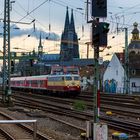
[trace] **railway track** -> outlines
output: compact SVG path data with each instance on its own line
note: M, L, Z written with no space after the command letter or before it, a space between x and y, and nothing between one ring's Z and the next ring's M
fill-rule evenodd
M27 99L26 95L22 95L22 99L21 100L21 95L16 95L16 99L18 102L16 101L16 104L20 105L21 104L20 101L25 102L26 100L26 107L37 108L42 110L47 111L58 114L65 115L78 118L78 119L87 120L92 120L93 116L93 112L88 113L86 112L79 112L75 110L74 110L69 106L72 104L71 99L63 99L54 97L50 97L38 96L33 95L30 100L29 96ZM139 122L130 121L129 119L116 117L117 116L109 116L109 117L104 114L102 114L100 118L102 120L107 123L110 127L115 129L122 130L124 131L135 135L139 135L140 130L140 126ZM48 103L48 100L51 100L50 103ZM59 104L58 106L58 102L60 103L61 101L61 105ZM36 104L37 104L37 106L33 106ZM33 96L35 96L35 100L34 98ZM80 129L83 130L84 132L84 129ZM43 97L44 99L41 98ZM47 103L46 101L47 98ZM87 99L90 100L92 99ZM57 105L56 103L57 101ZM38 99L39 98L41 99Z
M136 102L135 99L136 98L135 96L133 97L130 96L130 100L126 95L126 98L123 94L121 97L121 95L113 97L108 95L101 95L101 110L102 112L111 111L116 115L121 116L138 119L140 116L140 109L139 111L140 106L139 102ZM32 94L31 96L37 99L45 100L62 104L62 103L66 105L65 106L69 106L70 109L77 100L81 100L84 101L88 109L93 110L93 97L88 95L81 95L76 98L72 99L68 98L61 98L48 96L36 95ZM125 97L125 99L122 99L122 97ZM50 105L53 106L55 105L51 105L51 103L50 102ZM64 108L64 106L62 106L60 107ZM49 103L44 103L47 104L49 105ZM24 95L27 96L27 94ZM56 107L58 106L57 104ZM87 117L88 119L88 116Z
M30 96L26 94L21 94L21 96L18 92L18 94L14 94L14 96L13 96L16 100L15 99L15 104L19 106L22 106L33 109L37 109L42 110L46 112L50 112L56 114L68 116L83 120L84 121L93 119L93 113L92 111L88 112L83 112L75 110L70 106L73 104L74 100L81 98L80 96L76 99L71 99L59 98L47 96L37 95L31 94ZM107 122L107 123L111 129L112 128L116 130L123 130L123 132L126 132L135 135L139 135L140 131L140 125L139 121L134 120L130 121L130 119L116 116L106 116L103 112L100 117L100 120L104 121L102 122ZM83 132L85 131L85 128L81 128L75 125L70 124L64 121L58 120L57 121L55 117L54 120L65 124L70 126L71 127ZM86 98L88 99L84 98L87 103L88 101L89 105L91 101L92 100L90 96ZM108 110L114 107L109 106ZM132 101L134 99L131 99L131 103ZM106 104L105 106L107 106ZM120 110L119 108L118 110ZM115 102L115 99L114 100Z
M35 139L36 136L36 140L53 140L53 139L39 132L37 132L34 136L34 132L33 128L28 125L19 123L14 123L13 125L13 122L15 122L15 118L13 118L10 116L2 112L0 112L0 139L13 140L22 139L26 139L30 140L31 139ZM4 123L6 122L11 122L9 123ZM28 119L27 122L29 122Z
M132 95L134 96L118 95L102 94L101 95L101 110L102 112L111 111L115 114L119 116L120 114L120 116L128 118L129 116L130 120L132 118L139 119L140 115L140 96ZM81 95L76 99L83 100L88 103L87 104L88 108L92 110L93 108L93 96L89 95Z

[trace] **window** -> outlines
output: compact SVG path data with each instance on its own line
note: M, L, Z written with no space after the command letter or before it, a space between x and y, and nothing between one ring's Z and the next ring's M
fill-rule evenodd
M118 70L116 70L116 74L118 77Z
M136 87L136 86L135 82L132 82L132 87Z
M68 81L72 80L72 77L68 76L67 77L66 75L65 80Z
M136 70L134 69L131 71L132 75L135 75L136 74Z
M75 81L78 81L79 79L78 75L77 77L76 75L74 78Z

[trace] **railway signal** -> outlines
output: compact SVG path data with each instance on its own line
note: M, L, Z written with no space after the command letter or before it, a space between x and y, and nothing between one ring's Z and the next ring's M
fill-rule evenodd
M92 44L95 46L99 46L97 47L102 46L107 46L107 35L109 31L109 26L110 24L106 22L99 22L101 23L97 23L97 24L93 26L92 31L92 38L93 36Z
M99 23L100 29L100 37L99 46L107 46L107 35L109 31L109 26L110 24L106 22L101 22Z
M107 0L92 0L92 6L91 4L92 8L92 17L99 17L97 18L102 17L107 17Z
M95 46L99 46L100 38L100 31L99 24L95 25L93 25L92 31L92 35L93 39L92 40L92 44Z

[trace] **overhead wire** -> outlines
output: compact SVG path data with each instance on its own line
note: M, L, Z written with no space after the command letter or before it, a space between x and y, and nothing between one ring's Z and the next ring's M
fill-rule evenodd
M47 2L49 1L47 0L45 0L45 1L38 5L37 7L33 8L34 9L29 12L26 12L28 13L19 20L18 21L18 22L22 20L28 16L31 16L31 12L32 13L43 5ZM23 41L29 37L30 37L31 34L35 32L33 31L24 39L23 40ZM18 3L23 10L26 11L20 4L21 3ZM33 25L34 27L36 26L34 25ZM17 42L17 44L18 44L18 43Z
M27 16L28 16L32 17L31 14L33 12L41 6L46 2L48 1L48 0L44 2L37 7L32 10L33 11L28 12L26 13L28 14L23 17L21 17L23 18L19 20L21 21L22 20ZM22 6L18 3L23 10L26 11ZM66 5L60 4L60 2L59 5L66 7ZM51 27L49 23L49 32L51 29ZM74 10L76 11L80 13L82 13L78 11L78 10ZM84 31L83 26L82 27L82 31ZM52 3L52 0L49 0L49 3L51 1ZM54 3L56 3L59 4L57 2ZM61 0L61 2L62 2L62 1ZM83 16L83 13L82 14Z

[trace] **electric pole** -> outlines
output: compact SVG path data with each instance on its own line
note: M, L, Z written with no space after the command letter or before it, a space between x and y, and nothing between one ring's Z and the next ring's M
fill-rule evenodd
M10 58L11 60L10 51L10 0L4 0L4 26L3 39L4 37L3 42L3 94L2 99L3 103L11 103L11 93L10 78L11 69Z
M124 71L124 92L125 94L129 94L130 92L130 86L129 73L129 61L128 48L128 29L126 28L124 28L125 32L125 58Z
M91 0L91 19L89 22L88 17L88 10L89 0L87 0L87 23L92 23L92 37L91 37L92 42L92 46L94 49L94 79L93 86L94 84L93 95L93 113L94 111L93 120L93 125L87 124L90 126L86 128L89 128L93 126L93 128L91 128L91 132L89 129L89 134L88 138L90 138L90 135L94 135L92 137L92 139L96 140L97 136L98 136L98 132L95 130L97 130L99 126L101 130L105 128L104 133L104 134L102 133L103 138L106 133L107 135L107 125L99 122L100 108L100 90L99 67L99 47L103 47L107 46L107 34L109 30L109 23L105 22L99 22L100 18L108 17L107 16L107 0ZM107 136L106 134L105 140L107 140ZM104 125L106 127L103 128L102 126ZM91 133L93 134L90 134Z

